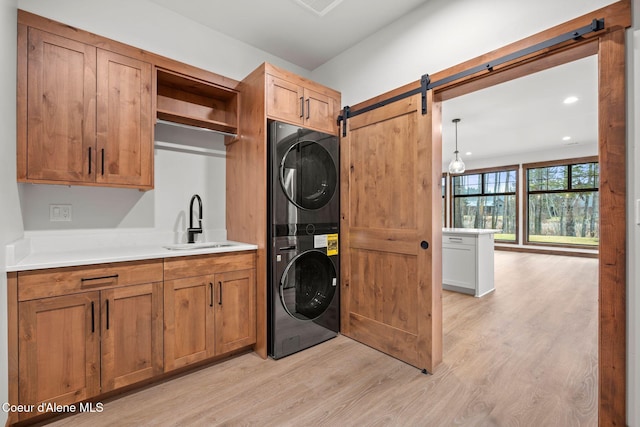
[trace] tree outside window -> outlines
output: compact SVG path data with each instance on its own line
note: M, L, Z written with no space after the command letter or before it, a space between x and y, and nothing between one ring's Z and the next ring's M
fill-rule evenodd
M599 242L599 195L598 191L599 179L599 167L597 161L566 161L566 164L542 165L525 165L527 181L527 242L532 243L571 246L597 246Z
M471 172L453 177L453 226L457 228L498 229L502 231L495 235L495 240L505 242L517 242L517 175L518 166L482 171Z

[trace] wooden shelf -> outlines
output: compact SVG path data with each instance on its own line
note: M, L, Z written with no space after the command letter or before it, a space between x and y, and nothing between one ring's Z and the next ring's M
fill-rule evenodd
M236 91L171 71L157 68L157 118L186 125L200 127L231 134L236 134L238 121L237 114L238 93Z
M219 132L233 136L237 134L237 127L213 120L208 120L197 117L184 115L169 111L162 110L158 107L157 112L157 118L169 122L178 123L184 125L207 129Z

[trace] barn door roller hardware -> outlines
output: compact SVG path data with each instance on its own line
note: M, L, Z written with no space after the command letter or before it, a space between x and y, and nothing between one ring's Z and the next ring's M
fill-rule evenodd
M358 110L352 110L349 106L345 106L343 110L343 114L338 116L337 121L338 125L342 124L342 136L346 138L347 126L347 119L384 106L411 96L421 93L422 97L422 114L427 114L427 109L426 94L428 90L447 84L471 75L484 71L492 72L495 67L515 60L550 47L572 40L578 40L584 35L593 32L602 31L605 27L605 23L604 19L594 19L590 24L573 31L568 32L497 59L489 63L477 66L460 72L432 83L428 74L421 76L421 84L419 88L406 92L376 103Z

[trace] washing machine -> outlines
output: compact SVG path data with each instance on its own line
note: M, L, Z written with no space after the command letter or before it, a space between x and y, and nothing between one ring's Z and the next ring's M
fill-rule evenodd
M273 253L268 302L269 325L268 332L269 354L272 358L277 359L310 347L337 336L340 321L338 235L334 233L294 236L282 236L272 239L271 253Z
M335 136L280 122L271 122L269 128L269 150L270 154L269 171L269 213L272 236L304 234L316 234L328 224L339 224L339 151L338 138Z

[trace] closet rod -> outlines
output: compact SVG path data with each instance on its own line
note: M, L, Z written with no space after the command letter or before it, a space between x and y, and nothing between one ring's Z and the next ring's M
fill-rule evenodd
M226 132L199 126L189 125L181 123L169 121L161 119L157 119L155 124L163 124L178 127L199 131L203 131L212 132L227 136L237 137L237 134L235 133Z

